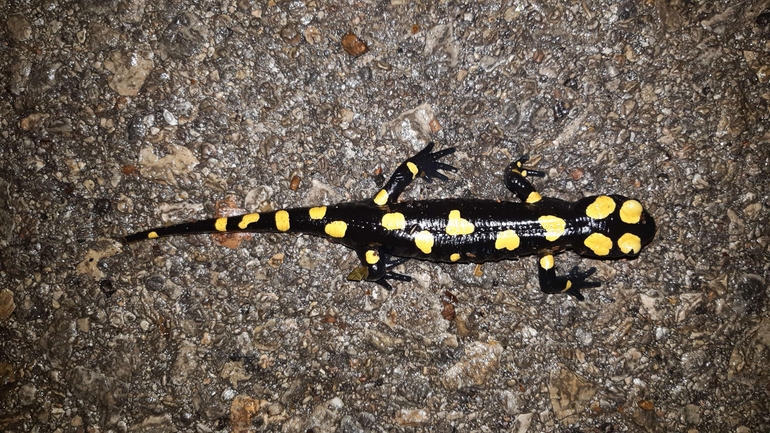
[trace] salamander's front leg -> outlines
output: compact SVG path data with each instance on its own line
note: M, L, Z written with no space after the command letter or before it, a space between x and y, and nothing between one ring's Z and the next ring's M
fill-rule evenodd
M431 142L424 149L401 164L396 170L384 187L377 193L373 199L374 203L380 206L397 202L399 196L405 189L416 177L423 177L427 182L431 182L434 178L444 180L449 179L440 171L449 171L453 172L457 169L450 165L440 162L439 159L455 152L455 147L448 148L435 152L431 152L435 144Z
M407 258L395 258L382 252L376 248L361 248L356 251L363 265L356 268L348 275L347 279L351 281L360 281L364 280L378 283L388 290L393 289L387 280L409 281L413 280L410 276L394 272L390 270L394 267L407 261Z
M585 279L593 274L597 268L590 268L583 272L579 271L577 267L573 267L567 276L557 276L554 261L554 256L550 254L546 254L541 256L539 260L539 278L541 290L546 293L552 294L559 293L567 293L575 297L580 301L585 300L580 291L582 289L599 287L600 283L597 282L585 281Z
M524 163L528 160L528 156L525 155L518 160L512 163L507 167L504 178L507 188L519 197L521 201L531 204L540 201L542 198L526 178L527 176L541 177L545 176L544 172L528 169L524 167Z

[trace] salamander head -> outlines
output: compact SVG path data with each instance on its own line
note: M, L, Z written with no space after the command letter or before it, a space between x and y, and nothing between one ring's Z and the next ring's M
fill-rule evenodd
M602 195L583 198L576 203L574 209L578 213L583 213L590 219L593 230L580 238L579 242L573 245L573 249L581 255L590 257L609 258L636 257L644 246L651 242L656 232L655 222L639 201L618 195Z

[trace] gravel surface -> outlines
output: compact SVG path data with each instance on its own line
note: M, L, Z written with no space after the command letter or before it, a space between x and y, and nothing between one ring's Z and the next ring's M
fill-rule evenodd
M391 2L103 0L10 2L0 5L0 431L80 432L273 431L294 432L449 431L572 432L770 432L770 316L768 312L770 115L770 1L593 0L560 2ZM585 291L586 301L540 293L534 257L476 267L411 261L401 267L414 281L397 283L391 293L374 284L345 281L358 262L352 250L309 236L256 235L251 238L199 235L121 245L121 236L151 227L223 214L369 198L399 163L431 140L459 150L446 161L459 168L446 183L415 182L407 198L475 197L510 199L501 172L512 159L527 153L547 177L534 181L541 194L571 200L601 192L639 198L657 219L658 236L635 261L595 261L567 253L556 258L560 269L595 266L602 287Z

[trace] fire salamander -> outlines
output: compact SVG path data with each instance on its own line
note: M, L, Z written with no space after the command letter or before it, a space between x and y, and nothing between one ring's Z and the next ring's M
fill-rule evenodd
M585 280L595 272L595 267L582 271L575 267L565 275L557 275L554 254L570 249L582 256L593 258L636 257L642 248L652 240L656 231L654 220L639 201L618 195L602 195L583 198L575 202L542 197L526 178L544 176L543 172L526 169L526 156L510 164L505 173L505 184L523 203L477 199L443 199L399 202L399 197L408 185L418 176L430 183L433 179L448 180L444 172L457 170L450 165L440 162L442 158L455 152L454 147L432 152L434 144L430 143L421 151L401 164L383 188L370 200L332 205L289 209L204 220L148 230L127 236L124 241L131 242L180 234L230 232L308 233L338 242L355 250L362 264L348 276L348 280L377 282L390 290L389 280L410 281L411 277L392 271L394 267L411 258L449 263L478 263L531 255L539 256L539 279L541 290L546 293L567 293L582 301L581 289L599 287L599 283Z

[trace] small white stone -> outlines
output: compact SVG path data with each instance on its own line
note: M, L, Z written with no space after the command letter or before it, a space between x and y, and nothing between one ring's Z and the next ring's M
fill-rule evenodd
M329 408L332 409L336 410L341 409L344 405L343 401L338 397L335 397L329 401Z
M178 125L178 120L176 116L168 110L164 109L163 111L163 115L164 119L169 125L174 126Z

